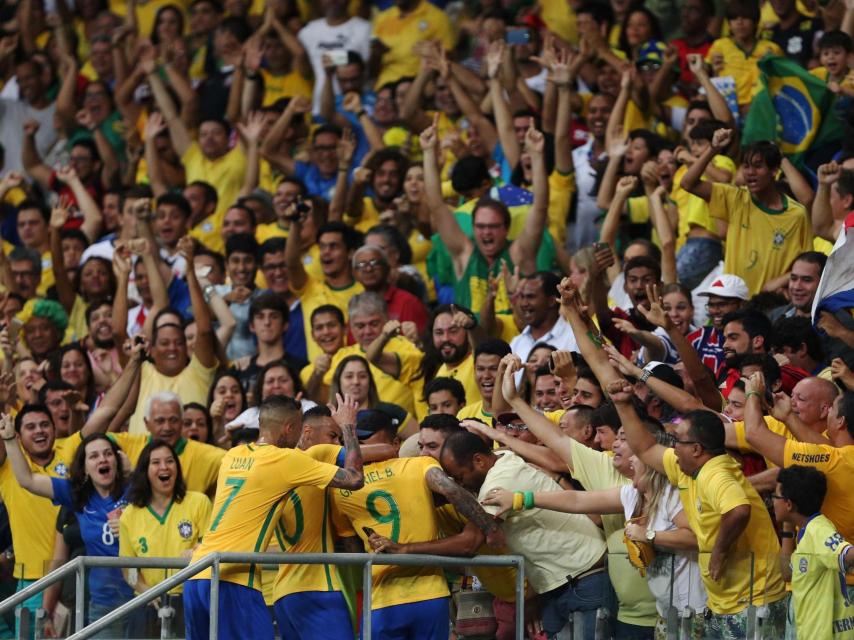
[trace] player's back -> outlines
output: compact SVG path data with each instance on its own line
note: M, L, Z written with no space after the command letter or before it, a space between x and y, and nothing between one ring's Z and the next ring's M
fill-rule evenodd
M262 552L267 548L283 502L293 488L303 485L325 487L336 473L338 466L317 462L299 450L279 448L271 445L245 444L231 449L224 455L219 473L210 526L202 542L193 554L193 562L213 551L244 552ZM255 565L222 565L220 579L258 589L259 571ZM210 570L197 574L196 579L210 579Z
M432 494L425 479L428 470L434 467L441 469L437 461L428 457L420 457L393 459L364 466L365 486L357 491L337 489L332 492L338 529L341 536L358 535L369 550L367 528L400 544L435 540L440 537ZM400 567L390 566L373 566L374 593L372 603L374 609L448 596L448 589L442 571L434 567Z

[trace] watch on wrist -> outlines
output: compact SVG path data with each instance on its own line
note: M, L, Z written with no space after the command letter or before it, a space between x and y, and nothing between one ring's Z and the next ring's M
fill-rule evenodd
M653 543L655 539L656 535L656 531L652 529L648 529L645 535L647 540L651 543Z
M215 285L211 284L207 284L203 289L203 295L206 302L210 302L211 297L216 293Z
M643 370L639 378L640 381L645 383L652 374L652 370L650 369L643 369Z

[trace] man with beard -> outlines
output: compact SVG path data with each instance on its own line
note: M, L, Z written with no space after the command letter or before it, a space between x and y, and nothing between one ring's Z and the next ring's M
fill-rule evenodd
M389 317L402 323L407 322L414 323L419 333L423 332L427 323L427 311L422 302L416 296L390 283L390 267L388 259L384 251L377 246L365 245L355 252L353 256L353 266L356 279L367 291L373 291L383 296L387 305Z
M729 274L721 274L705 289L696 295L708 298L706 309L711 324L697 329L685 337L698 354L704 365L717 375L723 370L724 364L723 341L723 319L727 314L732 313L740 309L750 297L749 291L746 284L740 277Z
M522 281L519 287L516 305L520 317L526 324L522 332L510 342L512 352L525 362L535 344L547 344L564 351L577 351L576 340L569 326L559 313L559 305L555 297L560 278L552 272L540 271Z
M421 363L421 378L425 383L437 377L447 377L457 380L463 384L467 401L472 402L480 395L474 379L474 360L471 349L475 340L468 335L477 328L477 324L471 311L459 305L439 305L433 312L427 324L425 344L425 355Z
M510 354L510 346L502 340L493 339L481 342L475 349L473 361L474 367L474 375L462 379L466 383L473 377L476 385L477 393L473 395L466 395L469 403L458 412L457 418L461 420L475 418L492 425L493 414L492 403L494 389L499 373L502 358ZM475 397L481 399L475 401Z
M86 309L85 315L87 330L87 335L82 344L87 351L95 376L101 376L107 386L111 386L121 372L118 349L115 343L112 322L112 302L108 299L100 299L92 302Z
M344 221L365 233L372 227L380 223L380 214L393 206L395 200L402 192L403 179L408 169L408 161L396 148L383 149L372 155L366 164L355 171L349 193ZM365 195L369 186L372 192L371 196Z

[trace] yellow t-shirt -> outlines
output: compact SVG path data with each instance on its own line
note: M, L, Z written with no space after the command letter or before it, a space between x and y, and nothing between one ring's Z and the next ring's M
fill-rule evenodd
M700 227L712 233L717 233L716 225L710 216L708 203L700 197L696 196L681 188L681 181L687 171L687 165L682 165L677 170L673 178L674 187L669 197L677 204L678 216L677 242L676 246L677 250L684 244L692 227ZM737 170L735 163L726 155L716 155L711 162L717 168L729 172L734 177Z
M222 460L226 450L190 439L181 438L174 447L180 461L186 488L190 491L208 494L214 489ZM151 435L125 433L121 432L107 434L125 453L135 467L143 450L151 440Z
M854 629L849 622L854 616L854 603L849 603L846 590L842 588L842 580L846 575L842 556L851 546L827 517L819 514L809 520L800 531L796 549L791 557L793 610L797 637L821 640L851 640L854 636Z
M301 486L313 486L321 489L327 486L338 470L337 466L315 461L300 450L283 449L270 445L246 444L231 449L225 454L220 471L212 513L212 520L202 542L193 554L193 563L213 551L224 550L253 553L266 550L268 546L283 503L294 488ZM256 565L229 564L221 567L220 574L223 580L261 591L260 577ZM211 579L210 569L197 574L193 579Z
M329 490L306 485L295 488L283 504L281 516L275 528L275 536L282 551L293 553L330 553L334 551L333 531L329 518ZM313 565L281 564L277 572L273 594L274 602L283 597L295 593L317 591L337 591L341 588L337 567L333 565ZM308 456L317 461L335 465L345 449L336 445L317 445L305 451Z
M56 532L56 521L60 508L53 505L51 500L33 494L20 486L16 479L10 462L6 458L0 467L0 496L7 508L11 532L14 542L15 562L14 575L15 579L35 580L42 577L48 573L49 564L53 557L54 544ZM56 441L53 459L45 466L36 465L25 453L25 457L32 472L42 474L54 478L68 478L72 459L81 439L79 432L67 438Z
M425 478L428 471L433 468L441 469L438 462L429 456L393 459L364 466L365 486L357 491L337 489L331 492L339 531L342 536L359 536L367 549L371 549L363 527L369 527L379 534L401 544L437 540L440 536L433 497ZM374 565L372 569L373 583L372 609L376 609L449 596L448 588L441 568L427 566L407 567Z
M197 240L210 250L225 255L225 244L222 237L221 232L225 211L219 211L208 216L196 225L190 230L189 235Z
M217 190L218 198L216 213L222 216L225 212L237 199L245 178L247 158L240 144L236 145L224 155L213 160L209 159L204 156L198 143L193 141L182 156L181 160L185 167L187 184L199 180L209 183Z
M163 391L170 391L180 396L183 405L194 401L206 406L209 388L213 381L217 366L206 368L194 355L187 366L177 376L167 376L158 372L153 363L149 362L144 362L141 367L139 397L136 409L130 420L128 432L132 434L148 434L143 418L147 398Z
M847 539L854 539L854 507L850 495L851 486L854 481L854 446L836 447L788 440L785 444L784 455L784 467L799 465L813 467L825 474L827 482L827 492L821 509L822 513L830 519L842 535Z
M485 411L483 407L483 400L478 401L473 403L469 403L458 412L456 417L460 420L475 418L479 419L489 426L493 426L493 414Z
M179 9L184 16L184 25L188 24L187 8L188 4L187 0L137 0L134 4L136 12L136 19L138 27L137 31L142 37L150 38L152 34L155 22L155 18L158 10L163 6L172 5ZM120 0L110 0L109 4L111 12L120 17L125 17L127 13L127 3Z
M140 507L129 505L123 512L120 519L119 548L119 556L140 558L159 557L180 557L184 552L192 549L201 541L203 532L208 528L211 511L211 502L204 494L188 490L182 502L171 501L162 515L157 514L150 506ZM143 579L149 587L156 585L177 571L173 569L141 569ZM181 586L174 588L170 593L181 593Z
M310 276L302 290L292 289L295 295L301 300L304 321L304 330L307 344L308 360L312 362L323 353L321 349L312 338L310 317L313 311L320 306L331 304L339 308L344 315L346 322L348 315L348 300L355 295L364 291L363 285L354 280L350 285L337 289L327 285L323 278L315 278Z
M619 602L618 620L625 623L642 626L654 626L657 615L654 597L649 590L648 583L630 563L623 538L625 519L622 513L601 516L608 549L608 572ZM574 440L570 440L573 465L572 475L588 491L604 490L631 483L630 479L619 473L613 466L613 459L605 453L594 450Z
M426 1L422 0L414 10L404 17L400 16L400 9L394 6L378 14L373 22L372 34L389 49L382 57L380 74L374 86L380 87L390 82L394 82L403 77L416 76L419 71L419 57L413 54L412 48L418 42L428 40L438 40L446 51L453 47L455 39L450 21L444 12Z
M267 107L272 105L282 98L291 98L301 96L311 99L313 88L312 83L297 71L292 71L286 74L279 74L275 75L266 69L261 68L260 73L263 79L263 100L262 107Z
M758 90L759 69L756 63L766 55L783 55L782 51L776 43L766 40L757 40L752 51L746 52L739 47L731 37L723 37L714 41L707 53L705 60L710 63L719 53L723 58L723 68L717 75L722 77L731 76L735 82L738 105L749 105L752 98Z
M290 230L281 227L277 221L265 224L261 224L256 227L255 237L259 245L268 240L274 238L280 238L287 239Z
M451 367L447 364L443 363L436 372L435 377L448 377L459 381L464 387L466 398L466 406L470 405L476 401L481 399L480 391L475 379L474 357L471 352L464 360L455 367Z
M724 268L725 273L738 275L746 282L752 296L760 292L764 283L786 272L797 255L812 248L813 237L810 220L803 205L782 194L783 210L771 210L757 202L746 188L713 182L709 209L711 216L728 222Z
M744 476L738 463L729 455L723 454L710 459L692 476L686 476L679 467L674 449L667 449L664 454L663 463L669 481L679 489L681 502L690 527L697 537L701 575L708 597L708 607L716 614L733 614L743 610L751 603L757 606L778 601L785 596L785 588L779 563L780 547L774 527L765 504ZM741 505L750 506L750 519L745 530L732 545L727 556L724 577L719 581L710 580L708 568L711 552L719 532L722 515Z
M540 17L545 24L549 31L554 33L567 42L576 45L578 41L577 18L573 5L563 0L539 0L540 13Z
M752 446L747 442L745 425L743 421L732 422L739 450L742 453L756 453ZM795 436L790 432L785 424L769 415L765 415L764 419L766 426L771 432L785 437L791 440L796 440ZM776 467L777 465L765 458L766 465L769 467Z
M423 353L404 337L396 336L389 341L383 351L397 355L400 365L400 375L395 378L369 362L371 372L381 401L397 404L411 414L416 414L412 382L419 373L419 369ZM343 358L352 355L358 355L365 356L365 352L359 345L355 344L339 349L333 357L330 367L323 379L323 384L328 386L332 384L335 371Z

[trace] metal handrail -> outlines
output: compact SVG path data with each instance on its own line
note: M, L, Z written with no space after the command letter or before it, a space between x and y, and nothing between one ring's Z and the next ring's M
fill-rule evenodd
M309 554L216 552L208 555L189 565L181 558L134 558L81 556L45 576L26 588L0 603L0 613L7 611L69 574L76 571L77 579L77 593L75 631L67 640L83 640L92 636L129 613L140 608L206 569L212 568L210 602L210 640L217 640L219 578L220 564L310 564L361 565L363 573L363 610L362 629L364 638L371 638L372 565L457 567L478 566L516 567L516 639L521 640L524 636L524 559L519 555L479 556L468 558L413 554L390 555L361 553ZM87 626L83 627L84 585L83 577L86 567L153 568L184 568Z

